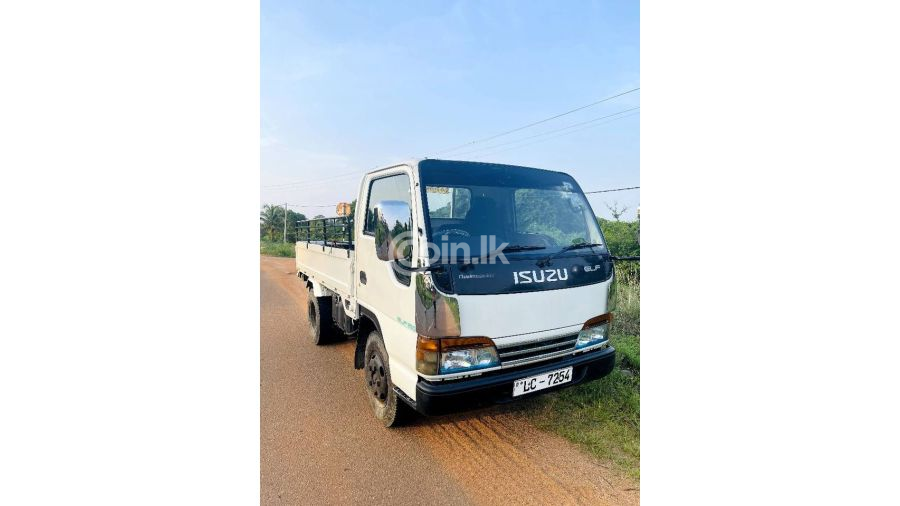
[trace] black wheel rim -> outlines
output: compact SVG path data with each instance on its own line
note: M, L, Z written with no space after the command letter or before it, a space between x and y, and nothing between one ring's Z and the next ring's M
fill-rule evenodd
M378 401L384 403L387 397L388 384L385 367L381 357L376 353L372 353L367 360L366 369L366 379L368 388L371 395Z

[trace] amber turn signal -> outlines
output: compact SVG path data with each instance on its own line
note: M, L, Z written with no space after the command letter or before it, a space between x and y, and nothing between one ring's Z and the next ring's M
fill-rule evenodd
M613 313L607 313L602 315L597 316L590 319L585 322L582 329L583 330L605 323L611 323L613 319Z

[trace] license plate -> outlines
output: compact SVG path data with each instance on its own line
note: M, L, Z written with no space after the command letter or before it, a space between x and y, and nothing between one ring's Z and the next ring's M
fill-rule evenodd
M568 367L563 369L552 371L538 375L515 380L513 387L513 395L514 397L571 382L573 367Z

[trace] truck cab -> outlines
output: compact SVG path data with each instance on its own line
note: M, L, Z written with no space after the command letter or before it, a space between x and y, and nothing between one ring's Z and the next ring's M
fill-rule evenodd
M355 366L365 371L365 383L374 414L387 426L397 425L412 409L428 416L521 398L599 378L612 371L616 351L608 344L614 276L613 261L593 212L578 183L566 173L533 168L486 163L425 159L389 166L371 172L362 179L353 218L326 223L304 222L297 245L297 273L310 289L309 315L314 340L320 344L339 336L356 336Z

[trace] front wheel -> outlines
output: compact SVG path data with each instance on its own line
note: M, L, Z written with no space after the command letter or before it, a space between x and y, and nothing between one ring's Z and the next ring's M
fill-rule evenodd
M366 344L364 369L365 373L365 389L371 406L376 418L387 427L394 427L403 423L409 416L410 409L403 401L399 400L391 379L388 357L382 337L378 331L374 331L369 334Z

